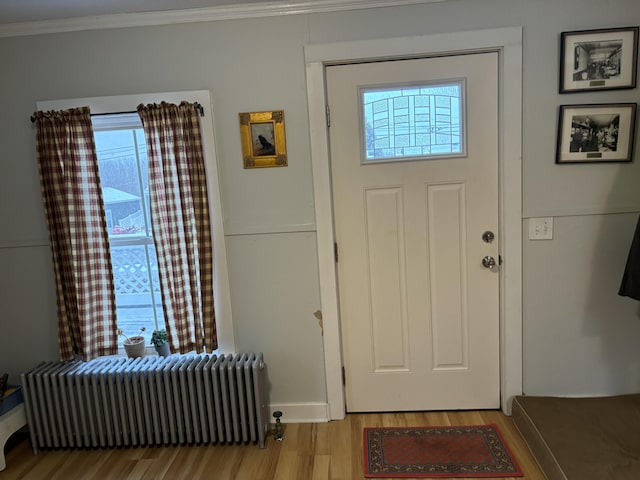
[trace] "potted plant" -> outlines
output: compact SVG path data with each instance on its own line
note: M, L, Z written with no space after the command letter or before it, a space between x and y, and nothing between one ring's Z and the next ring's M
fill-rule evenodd
M158 329L153 331L151 338L151 342L154 346L159 356L166 356L170 355L170 350L168 342L168 336L166 330L162 329Z
M145 353L145 338L141 334L146 330L145 327L140 327L140 334L130 337L125 334L123 329L119 328L117 330L117 335L125 337L123 344L128 357L133 358L144 357Z

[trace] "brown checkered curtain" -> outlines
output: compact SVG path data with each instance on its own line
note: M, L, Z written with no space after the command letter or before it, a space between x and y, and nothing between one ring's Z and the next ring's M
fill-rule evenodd
M34 113L37 133L37 155L45 215L48 224L56 284L60 358L65 361L80 355L85 361L97 356L117 353L116 310L114 287L107 229L98 170L98 165L89 108L84 107L63 111Z
M165 324L172 350L182 352L210 350L217 349L217 343L213 297L213 261L205 167L201 139L198 111L196 105L182 102L179 106L162 102L161 104L139 105L138 110L145 132L149 170L150 205L165 318Z

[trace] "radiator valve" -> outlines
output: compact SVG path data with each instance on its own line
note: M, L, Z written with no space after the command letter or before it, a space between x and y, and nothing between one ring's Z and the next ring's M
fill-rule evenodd
M283 415L281 411L275 411L272 416L276 419L275 424L275 428L274 432L275 440L279 441L283 441L284 439L283 429L282 424L280 418Z

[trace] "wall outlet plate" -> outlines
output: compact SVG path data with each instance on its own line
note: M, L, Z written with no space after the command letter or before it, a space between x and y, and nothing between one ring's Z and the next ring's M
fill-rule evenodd
M536 218L529 218L529 240L551 240L553 237L553 217L540 217Z

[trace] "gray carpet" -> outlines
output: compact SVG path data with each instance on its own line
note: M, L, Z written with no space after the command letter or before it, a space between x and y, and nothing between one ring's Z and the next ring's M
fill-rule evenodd
M640 394L607 397L587 398L573 398L518 396L513 401L513 419L542 469L549 480L640 480Z

